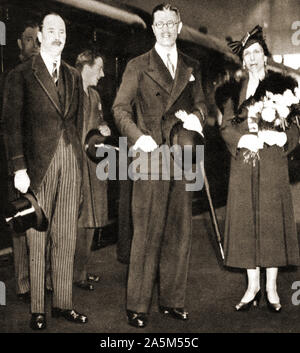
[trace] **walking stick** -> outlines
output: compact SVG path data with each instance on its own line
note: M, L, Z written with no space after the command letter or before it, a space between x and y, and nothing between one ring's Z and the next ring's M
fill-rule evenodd
M218 224L214 208L212 201L211 195L210 194L209 185L205 172L203 159L200 162L201 173L202 172L204 180L205 188L206 192L210 207L211 212L212 224L213 222L215 232L217 237L217 241L220 249L222 259L224 260L224 253L221 242L221 238Z

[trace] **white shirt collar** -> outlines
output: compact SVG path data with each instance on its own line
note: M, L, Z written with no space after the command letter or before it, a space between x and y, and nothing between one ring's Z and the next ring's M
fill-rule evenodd
M170 54L170 59L176 71L178 58L177 46L175 45L171 50L167 50L162 46L158 43L156 41L155 48L155 49L158 54L161 58L166 66L167 66L167 54Z
M53 63L56 62L57 66L57 72L59 75L59 70L61 62L61 58L60 56L54 59L41 49L40 52L42 58L47 68L47 69L51 76L52 76L53 68Z

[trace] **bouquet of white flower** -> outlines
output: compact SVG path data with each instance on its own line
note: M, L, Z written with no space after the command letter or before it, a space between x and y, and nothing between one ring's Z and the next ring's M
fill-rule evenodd
M259 101L252 104L247 107L248 111L248 119L249 131L254 131L256 129L258 131L268 130L285 131L293 121L299 126L300 106L300 90L297 86L292 93L291 89L285 90L283 94L277 94L267 91L264 97Z
M300 90L296 81L292 77L283 75L279 73L268 72L266 76L260 83L254 95L250 97L241 104L231 122L234 125L240 130L243 135L239 142L238 147L247 149L243 153L245 162L249 163L252 162L255 166L255 162L260 159L259 151L268 146L275 146L284 147L287 141L287 136L285 132L295 123L300 128Z

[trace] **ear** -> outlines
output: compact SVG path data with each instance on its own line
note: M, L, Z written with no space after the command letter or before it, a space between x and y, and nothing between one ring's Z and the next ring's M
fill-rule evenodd
M22 44L21 39L17 39L17 43L20 50L22 50Z
M42 43L42 33L39 31L38 30L37 37L40 43Z
M155 34L155 27L152 23L152 27L151 25L153 33Z
M181 21L180 22L178 25L178 29L177 33L180 34L181 30L183 25Z

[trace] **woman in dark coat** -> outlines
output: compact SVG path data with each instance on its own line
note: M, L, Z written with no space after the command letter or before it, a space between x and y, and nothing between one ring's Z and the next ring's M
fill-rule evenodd
M83 202L78 222L78 231L75 258L74 271L74 281L77 286L83 289L90 290L94 290L93 286L90 282L98 282L100 278L96 275L87 273L87 266L91 251L91 246L94 234L96 228L101 228L108 224L108 218L107 181L101 181L97 179L96 172L97 164L89 160L85 153L84 155L83 166L83 181L82 186ZM94 53L90 50L87 50L77 56L76 67L81 73L84 91L84 116L83 123L82 144L84 147L84 141L87 134L91 129L99 129L100 133L105 136L110 135L110 130L103 118L100 96L97 91L93 87L97 85L99 79L104 76L102 58Z
M262 34L262 29L258 26L239 42L230 43L231 48L243 61L243 65L247 72L247 78L239 83L233 84L230 97L225 101L223 108L224 113L221 128L221 133L231 154L231 165L226 217L224 251L225 249L225 262L227 266L247 269L248 287L240 303L235 306L236 310L248 310L252 305L257 306L260 296L260 267L266 268L266 294L268 306L271 311L280 312L281 307L276 285L278 267L290 265L299 265L299 252L296 227L294 220L293 207L288 174L287 154L295 148L299 140L299 132L296 124L292 123L285 130L281 129L263 130L256 120L250 119L247 107L256 102L260 102L265 95L267 91L276 94L281 94L288 89L293 90L297 84L291 77L286 77L278 73L265 70L268 50Z

